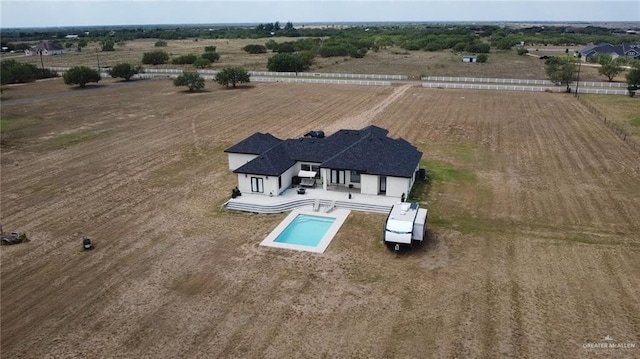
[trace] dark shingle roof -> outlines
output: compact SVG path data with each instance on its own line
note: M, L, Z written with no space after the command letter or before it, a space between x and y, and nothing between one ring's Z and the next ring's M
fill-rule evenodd
M52 51L57 51L64 50L64 48L63 47L52 43L46 42L42 42L33 47L34 50L39 51L45 51L43 50Z
M260 153L250 152L246 149L254 149L264 144L265 134L255 134L224 152L261 154L258 157L235 170L236 173L271 175L278 176L299 161L320 163L320 167L359 171L363 173L400 177L412 177L423 154L403 138L395 139L387 137L388 131L377 126L369 126L360 130L341 130L324 139L310 138L291 139L279 142L275 145Z
M235 145L228 148L224 152L228 153L232 153L253 154L258 155L263 153L273 147L281 143L283 141L268 133L255 133L244 140Z
M258 174L264 175L279 176L292 166L297 162L291 158L285 146L278 145L273 147L257 157L238 168L234 171L235 173Z
M393 139L386 136L386 129L384 132L372 131L363 134L362 138L344 150L322 163L322 167L360 171L361 173L400 177L412 177L422 156L422 152L419 151L412 145L404 139Z

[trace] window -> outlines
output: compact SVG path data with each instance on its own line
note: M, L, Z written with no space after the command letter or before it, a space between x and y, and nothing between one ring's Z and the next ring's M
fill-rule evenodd
M310 170L316 172L315 178L317 179L321 179L320 167L317 165L312 165Z
M305 163L301 164L301 170L308 171L312 171L316 172L315 178L317 179L321 179L320 166L319 168L319 165L304 164Z
M263 193L264 191L263 179L258 177L251 177L251 191L254 192Z
M360 172L358 171L350 171L350 182L353 183L360 183Z

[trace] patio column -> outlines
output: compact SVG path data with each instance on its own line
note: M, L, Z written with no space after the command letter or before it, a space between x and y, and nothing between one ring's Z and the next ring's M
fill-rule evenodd
M321 175L323 183L323 190L325 191L327 190L327 186L328 178L327 173L328 169L324 168L321 168Z

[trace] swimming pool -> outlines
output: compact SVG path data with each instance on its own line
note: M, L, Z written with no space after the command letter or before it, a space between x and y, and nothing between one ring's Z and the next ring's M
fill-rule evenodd
M317 246L335 220L335 218L318 216L303 214L298 214L290 224L276 237L275 242L301 245L315 247Z
M265 246L318 253L323 253L346 219L350 211L343 209L336 209L330 213L302 210L297 209L291 212L259 245Z

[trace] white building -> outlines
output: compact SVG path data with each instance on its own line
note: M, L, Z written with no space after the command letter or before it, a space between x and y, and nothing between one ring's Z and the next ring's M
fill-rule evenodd
M369 126L360 130L341 130L325 138L304 138L281 140L270 134L256 133L226 150L229 160L229 167L238 177L238 188L241 192L262 194L276 196L298 182L302 185L319 187L327 191L335 190L342 187L351 188L354 193L400 197L408 195L415 181L422 153L414 146L402 138L394 139L387 137L387 130L374 126Z

